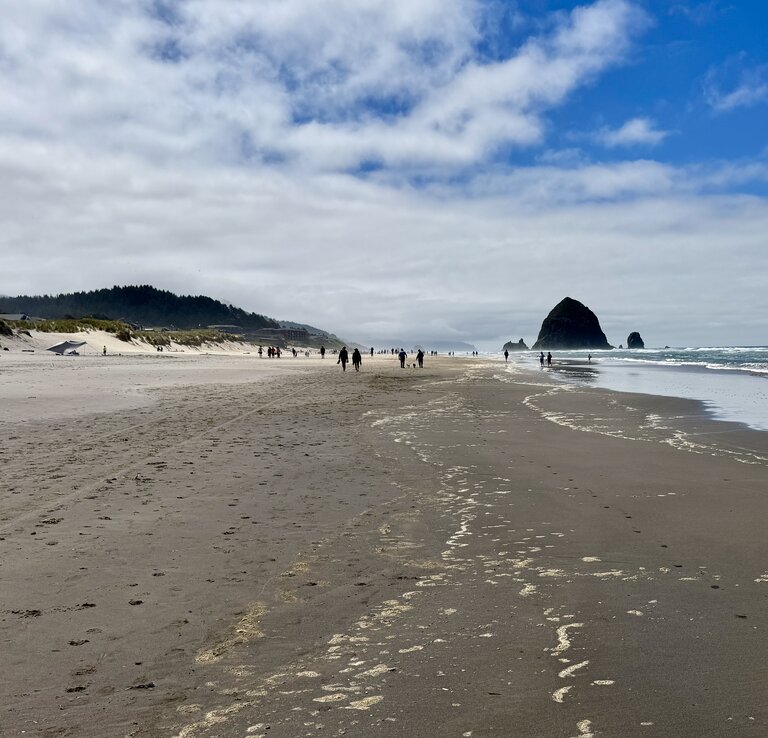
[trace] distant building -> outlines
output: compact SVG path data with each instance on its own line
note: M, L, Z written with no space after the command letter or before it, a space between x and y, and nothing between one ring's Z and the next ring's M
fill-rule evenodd
M261 329L248 335L267 340L271 339L278 340L282 340L296 343L309 342L310 336L306 329L288 328L281 328L277 329Z
M263 328L259 329L245 328L241 326L227 325L209 325L208 328L214 330L224 333L241 335L253 340L262 340L266 342L273 341L283 341L297 343L308 342L310 338L310 334L306 329L300 328Z

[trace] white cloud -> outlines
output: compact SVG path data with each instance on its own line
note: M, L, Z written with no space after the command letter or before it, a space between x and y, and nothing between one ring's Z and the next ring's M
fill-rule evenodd
M686 18L696 25L702 26L717 21L720 17L733 9L733 5L724 5L722 0L707 0L707 2L687 3L679 3L672 6L668 11L670 15L678 15Z
M657 129L653 120L642 117L629 120L617 129L604 128L596 134L595 141L609 148L640 145L649 146L655 146L669 136L670 132Z
M754 340L754 316L766 314L768 295L751 276L768 268L762 235L768 228L768 204L754 197L702 196L702 191L743 175L733 167L697 173L642 160L609 166L533 167L478 180L468 194L447 188L419 191L333 174L296 177L288 171L210 168L194 162L171 170L128 154L93 157L77 148L13 140L0 147L0 218L4 224L0 254L0 292L10 294L88 289L119 283L148 283L185 293L203 293L270 315L314 323L360 340L454 336L494 342L498 336L533 338L545 314L567 293L595 308L612 340L623 343L630 328L658 338L659 343ZM730 333L717 335L701 320L708 313L732 319ZM638 317L631 326L621 321L629 308ZM768 170L747 173L768 182Z
M686 172L654 161L638 160L607 164L580 163L576 165L542 165L476 177L469 190L476 196L483 197L503 196L514 197L518 203L537 209L556 206L631 199L655 194L684 192L691 186Z
M752 65L743 53L730 58L718 67L710 68L704 80L704 96L707 103L717 112L726 112L739 108L751 107L768 102L768 65Z
M548 149L544 151L538 156L537 161L542 164L566 167L573 167L584 164L587 160L585 152L579 148L570 147L563 149Z
M628 0L599 0L560 17L549 31L527 40L505 60L482 62L474 48L489 7L478 0L308 0L190 0L158 10L158 3L106 3L90 0L69 4L49 0L32 4L12 3L0 27L0 126L17 134L74 141L92 150L117 148L153 159L185 157L214 161L239 161L244 154L256 161L284 159L315 169L338 170L373 161L389 166L469 165L484 161L500 144L527 146L543 139L544 114L598 74L623 60L633 36L645 27L645 16Z

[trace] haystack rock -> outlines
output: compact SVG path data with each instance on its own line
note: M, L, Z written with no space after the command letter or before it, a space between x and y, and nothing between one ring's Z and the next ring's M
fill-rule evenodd
M633 332L628 335L627 341L627 349L645 349L644 342L639 332Z
M522 338L516 343L510 341L504 344L501 350L510 352L517 351L528 350L528 346L527 346Z
M612 349L601 328L597 316L587 307L578 301L567 296L551 311L542 324L537 341L533 346L533 350L550 349Z

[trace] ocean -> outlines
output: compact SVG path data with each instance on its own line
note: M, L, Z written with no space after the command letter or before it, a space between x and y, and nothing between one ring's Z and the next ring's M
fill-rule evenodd
M717 420L741 423L754 430L768 431L768 346L747 346L743 347L717 347L592 351L592 361L587 361L588 351L553 351L552 375L561 381L581 386L594 386L616 391L699 400L709 415ZM531 367L538 367L538 352L527 351L510 355L510 364Z

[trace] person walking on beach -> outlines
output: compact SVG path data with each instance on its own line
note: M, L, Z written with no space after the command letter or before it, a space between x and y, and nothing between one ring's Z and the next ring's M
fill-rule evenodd
M505 359L505 363L508 362L509 351L505 349L504 354Z
M541 352L540 353L540 358L539 356L540 365L543 369L545 359L543 351Z
M346 365L349 359L348 353L346 347L343 347L339 352L337 364L341 364L343 371L346 371Z
M258 349L258 354L260 359L263 358L263 347L260 345Z
M424 354L423 350L419 349L416 356L419 368L423 368Z
M588 356L588 363L591 363L591 353L589 353Z
M548 352L547 355L547 366L550 367L552 363L552 356L551 352Z
M398 355L399 361L400 359L400 364L401 368L405 368L405 363L407 356L407 355L404 349L401 349Z
M324 359L324 358L326 351L324 346L322 345L321 344L320 350L320 354L322 359Z
M352 362L356 372L359 372L362 360L361 354L357 348L355 348L352 355Z
M103 355L106 356L107 352L107 348L105 344L103 347Z
M373 357L374 355L374 347L371 347L370 350L370 356Z

